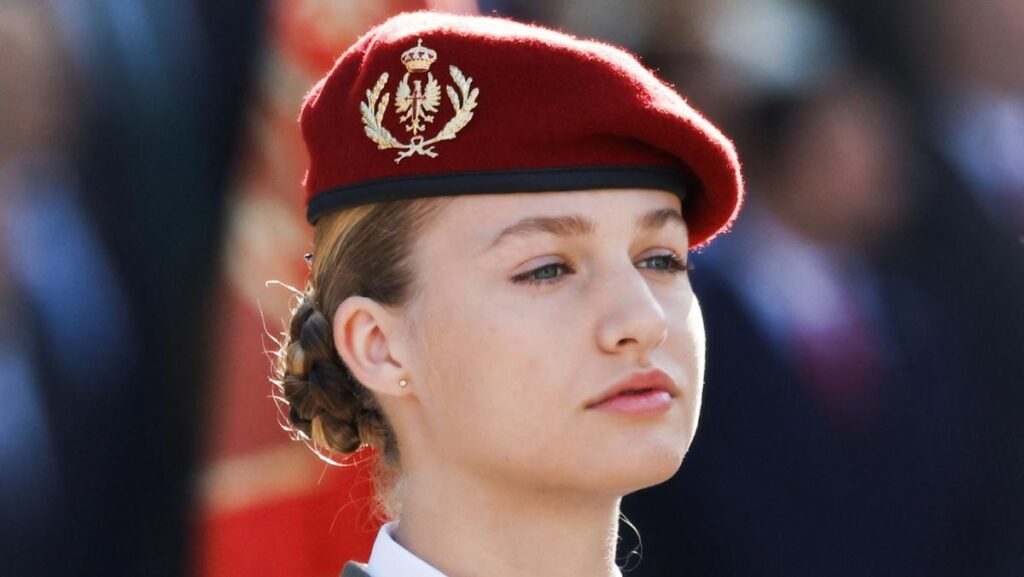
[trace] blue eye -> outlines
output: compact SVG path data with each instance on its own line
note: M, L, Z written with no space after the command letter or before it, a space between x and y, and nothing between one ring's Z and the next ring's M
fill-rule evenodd
M563 270L571 272L571 269L566 265L562 263L551 263L512 278L514 282L529 284L550 284L557 281L560 276L556 273Z
M673 274L677 274L694 270L691 262L683 262L673 253L667 253L667 254L652 256L640 262L654 262L659 263L659 266L651 267L647 267L658 271Z
M512 278L513 282L531 285L538 285L553 284L557 282L564 276L561 272L570 273L575 271L564 263L550 263L537 268ZM660 273L675 275L682 274L694 269L691 263L681 261L673 252L644 259L639 263L653 263L653 266L640 266L640 268L648 268Z

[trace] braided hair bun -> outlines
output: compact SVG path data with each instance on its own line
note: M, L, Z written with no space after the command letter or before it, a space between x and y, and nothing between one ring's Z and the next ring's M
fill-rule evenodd
M288 416L292 426L313 441L315 445L343 455L349 455L365 445L385 450L390 433L384 416L371 392L353 378L334 348L331 322L313 306L308 291L294 312L289 328L281 378L281 389L290 406Z
M278 351L272 380L277 388L276 400L288 406L284 412L295 439L312 442L312 448L323 457L325 452L347 456L366 446L378 449L384 458L378 465L388 465L385 472L378 466L376 482L381 483L398 475L398 445L388 420L374 393L357 380L345 365L334 346L332 317L345 298L355 295L366 296L385 306L400 307L408 301L414 276L409 261L414 240L431 215L448 201L441 198L403 200L365 205L337 211L320 218L316 224L310 277L293 310Z

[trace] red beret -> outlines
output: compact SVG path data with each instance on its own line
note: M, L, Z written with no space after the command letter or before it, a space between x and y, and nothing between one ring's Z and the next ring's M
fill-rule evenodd
M743 187L738 159L730 140L627 52L616 47L501 18L416 12L397 15L361 36L307 95L299 120L311 161L305 177L309 223L330 211L368 203L417 197L480 193L533 192L611 188L653 188L679 192L693 247L704 243L729 226L742 203Z

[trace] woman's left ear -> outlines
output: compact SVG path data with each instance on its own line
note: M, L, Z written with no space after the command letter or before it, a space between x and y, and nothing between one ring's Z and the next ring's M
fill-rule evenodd
M375 393L386 395L409 395L410 388L401 384L404 379L407 385L411 379L407 367L403 365L404 357L403 327L396 315L372 299L362 296L350 296L340 304L333 317L333 335L335 347L343 361L358 381Z

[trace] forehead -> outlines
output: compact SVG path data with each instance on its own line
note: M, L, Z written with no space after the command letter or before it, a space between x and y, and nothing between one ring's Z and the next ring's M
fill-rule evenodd
M605 189L534 193L470 194L451 198L437 216L429 232L450 240L484 246L494 240L494 236L506 228L526 218L541 217L578 216L590 221L598 231L619 227L633 228L638 218L654 210L670 208L681 211L681 200L675 193L659 190L637 189Z

